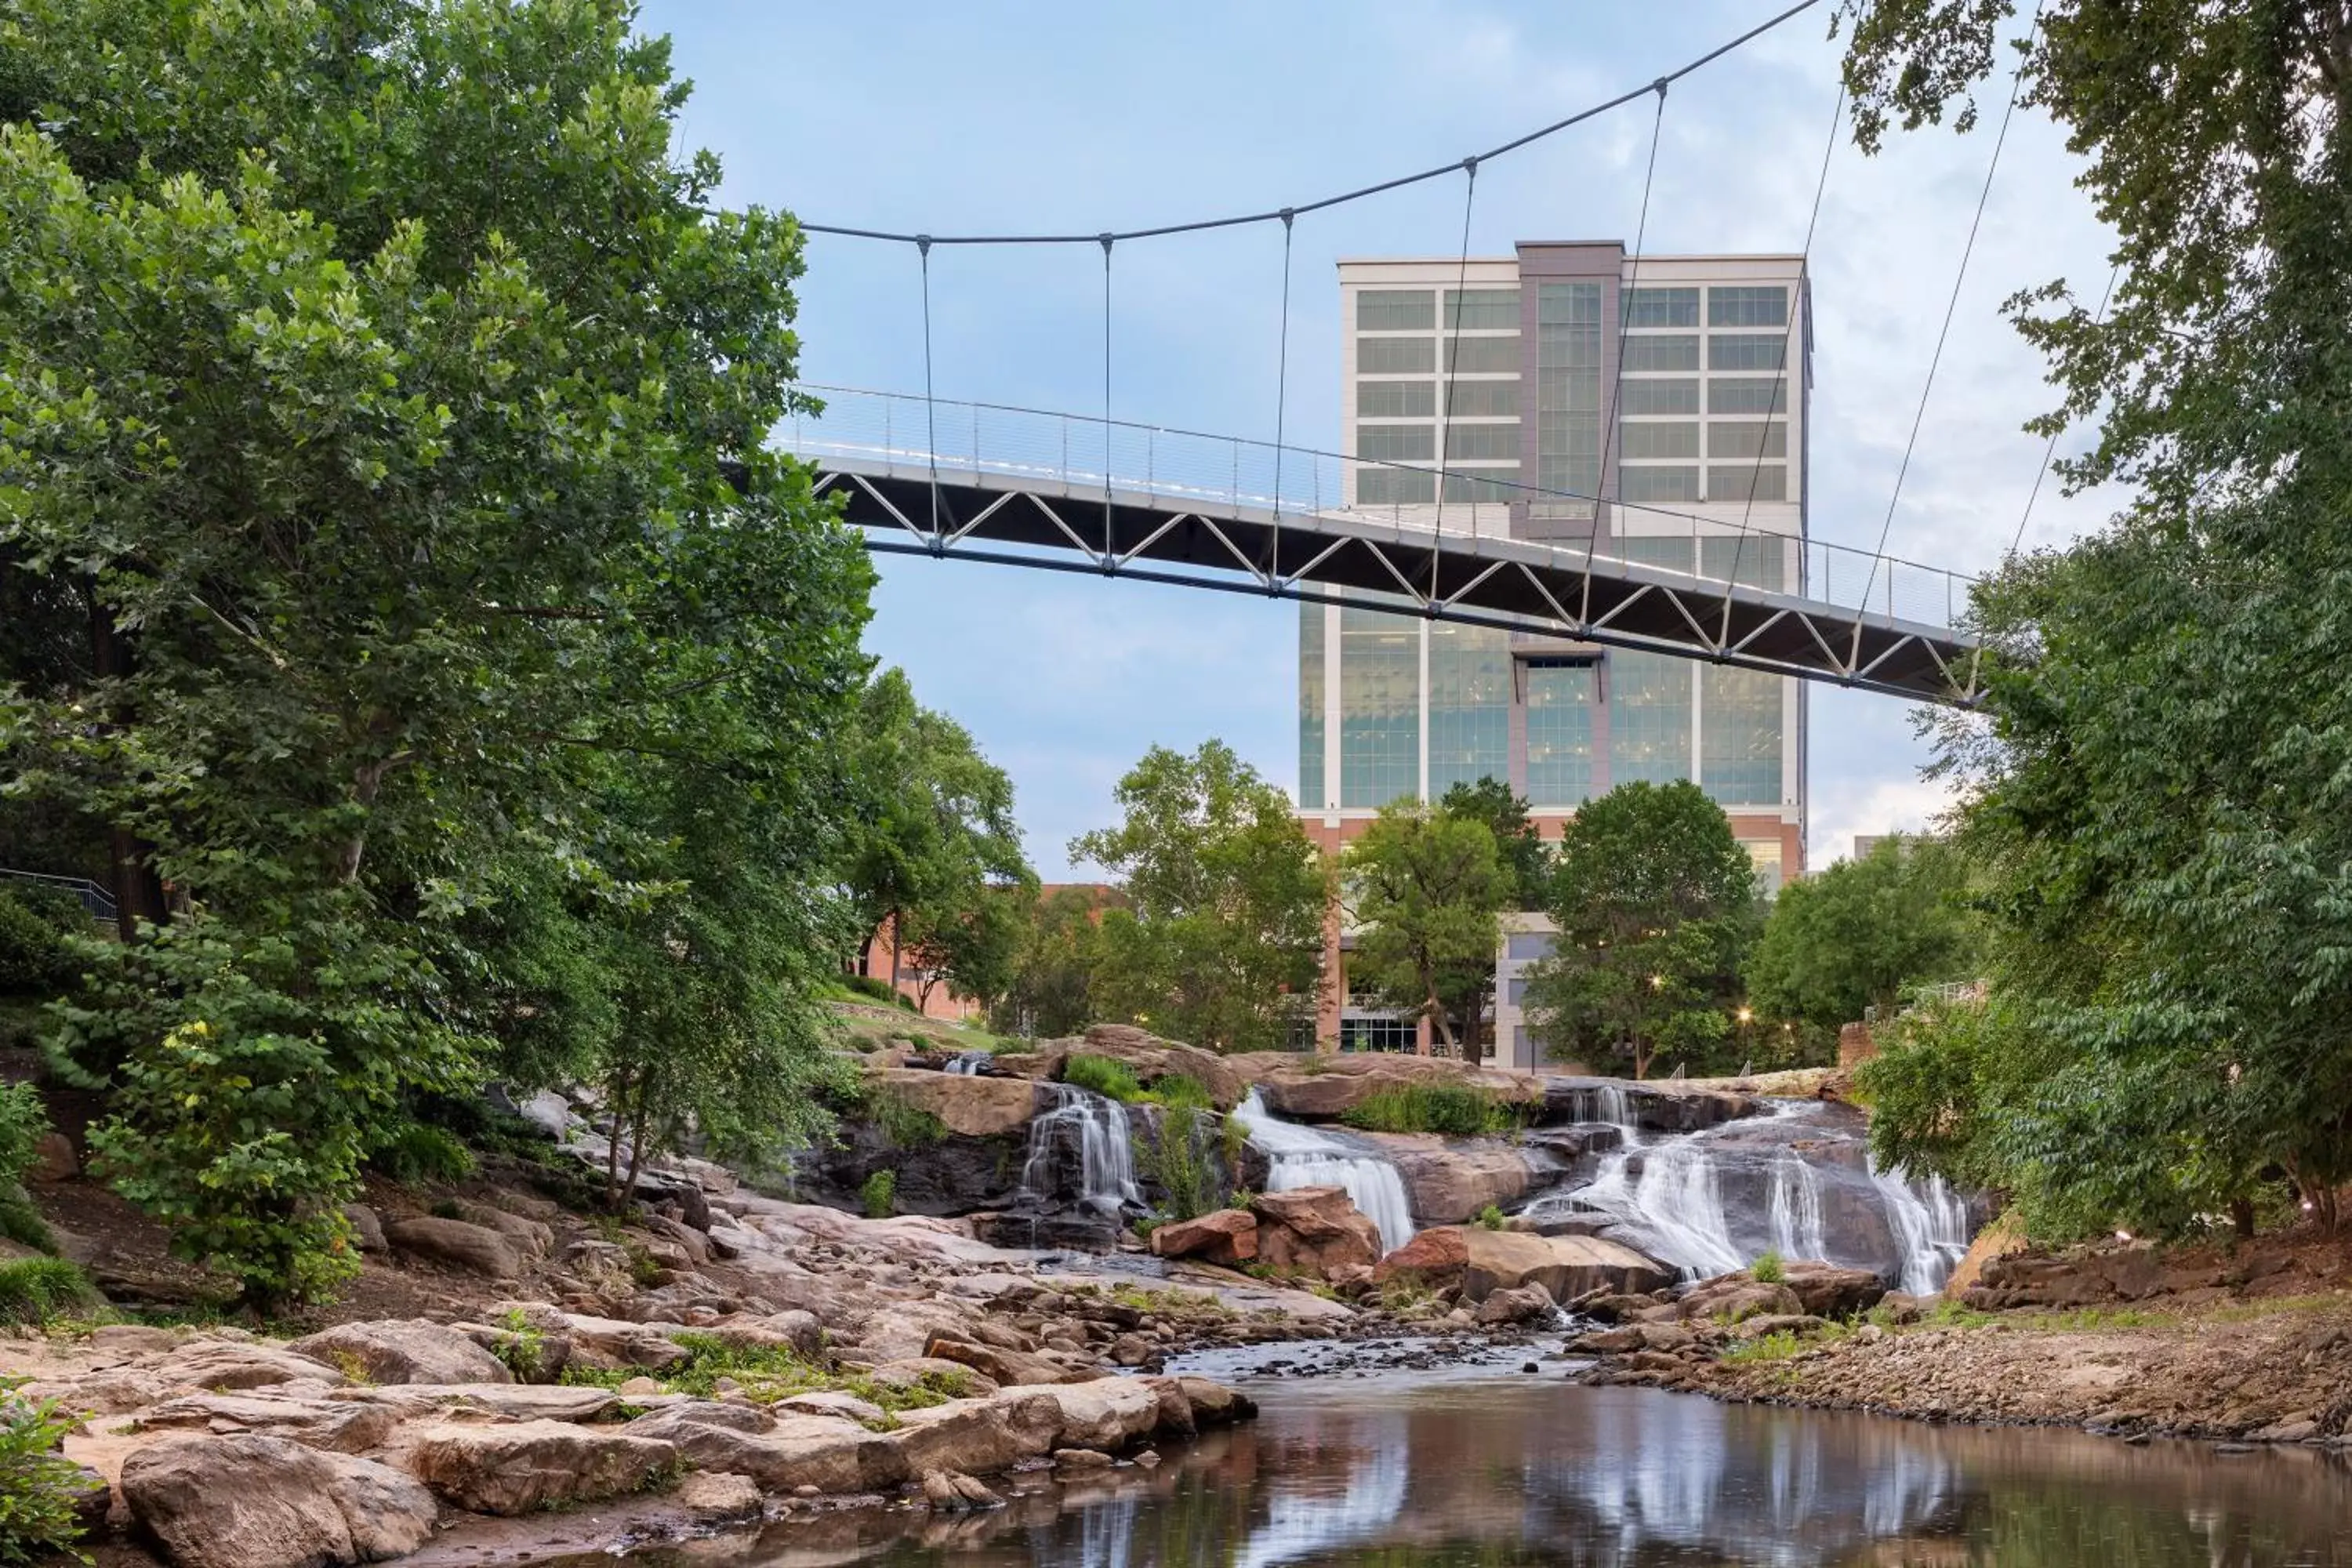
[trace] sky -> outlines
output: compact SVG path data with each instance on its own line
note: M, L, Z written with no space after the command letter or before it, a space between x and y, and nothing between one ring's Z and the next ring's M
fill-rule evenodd
M784 208L807 222L919 233L1101 232L1297 205L1476 153L1655 79L1775 15L1785 0L1578 0L1577 5L1378 0L1138 6L1021 1L824 7L742 0L646 0L641 26L673 37L677 72L693 82L679 140L722 158L724 204ZM2094 304L2108 281L2110 247L2057 127L2026 109L2011 122L1907 470L1895 487L2009 92L2004 62L1974 132L1897 132L1870 159L1839 132L1811 252L1816 335L1810 529L1820 538L1966 573L1995 565L2021 529L2029 550L2094 528L2120 500L2043 483L2026 514L2046 444L2021 426L2055 404L2040 360L1998 313L2005 297L2060 279ZM1047 881L1097 874L1069 860L1069 839L1113 819L1115 782L1150 747L1222 738L1279 786L1297 784L1297 605L1280 601L960 562L881 557L867 650L908 671L921 701L954 715L1013 780L1029 854ZM1838 91L1827 2L1675 85L1663 110L1643 249L1656 253L1801 250ZM1114 258L1112 409L1118 418L1270 439L1276 431L1283 259L1277 225L1122 245ZM932 374L938 396L1092 413L1103 407L1103 279L1098 249L934 249L930 289ZM1339 449L1339 258L1459 254L1465 182L1451 177L1299 219L1293 242L1285 440ZM1635 239L1655 109L1648 98L1479 168L1468 231L1473 254L1507 255L1516 240ZM812 383L920 393L924 380L921 279L912 247L812 235L799 295L803 376ZM1946 799L1902 701L1816 686L1811 707L1810 865L1847 854L1854 835L1923 827Z

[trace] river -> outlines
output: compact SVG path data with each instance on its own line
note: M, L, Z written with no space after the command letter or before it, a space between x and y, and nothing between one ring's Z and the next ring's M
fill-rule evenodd
M1284 1563L1352 1568L1655 1568L1710 1565L1985 1565L1989 1568L2352 1568L2352 1462L2301 1449L2230 1455L2182 1442L2136 1446L2075 1432L1947 1427L1865 1416L1720 1405L1698 1396L1571 1384L1551 1363L1537 1374L1503 1369L1244 1382L1264 1407L1259 1421L1171 1449L1158 1468L1129 1468L1064 1487L1039 1476L1003 1478L1022 1494L1003 1510L950 1519L906 1510L868 1510L772 1527L763 1534L639 1553L646 1568L805 1568L860 1563L903 1568L1274 1568Z

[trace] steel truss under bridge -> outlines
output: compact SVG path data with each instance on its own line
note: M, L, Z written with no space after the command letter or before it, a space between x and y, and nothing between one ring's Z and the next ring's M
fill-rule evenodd
M1973 580L1953 573L1747 527L1727 506L1714 515L1621 505L1622 528L1592 540L1590 500L1484 482L1475 497L1392 509L1340 506L1352 468L1429 476L1432 495L1450 481L1431 469L1103 419L814 385L824 413L794 417L780 434L877 552L929 555L1381 608L1450 621L1699 658L1946 705L1972 705L1979 693L1979 638L1956 627ZM1533 515L1560 519L1578 537L1549 542L1511 537L1513 521ZM1692 571L1647 563L1659 541L1687 541Z

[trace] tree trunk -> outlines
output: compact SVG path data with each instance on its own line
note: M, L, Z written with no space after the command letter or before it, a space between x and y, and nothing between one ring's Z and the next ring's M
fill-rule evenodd
M625 1194L633 1198L644 1165L651 1095L641 1078L638 1102L632 1121L631 1154Z
M1651 1053L1638 1036L1633 1039L1634 1064L1634 1079L1638 1081L1645 1079L1651 1060Z
M2254 1206L2251 1198L2241 1196L2230 1200L2229 1208L2236 1237L2251 1240L2257 1235Z
M135 940L142 921L160 928L169 921L170 912L162 881L152 867L152 847L126 826L117 825L110 827L110 879L116 904L118 934L127 943ZM100 680L127 679L131 672L131 649L101 600L95 579L85 584L94 673Z
M898 991L900 983L901 922L899 911L894 910L886 917L891 948L890 985L894 993Z
M625 1103L626 1072L618 1070L608 1082L608 1150L605 1176L605 1205L608 1210L617 1210L619 1206L619 1160L623 1122L622 1108Z

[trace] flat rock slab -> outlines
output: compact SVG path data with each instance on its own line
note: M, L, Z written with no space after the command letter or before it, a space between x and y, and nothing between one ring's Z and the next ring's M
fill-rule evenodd
M136 1425L140 1430L189 1429L219 1433L245 1431L288 1438L309 1447L356 1454L381 1447L400 1421L398 1410L341 1397L347 1390L321 1390L318 1397L289 1397L274 1394L202 1394L179 1396L138 1411Z
M370 1382L379 1384L500 1384L513 1381L507 1365L459 1331L422 1319L346 1323L294 1342L294 1351L332 1366L359 1368Z
M333 1365L288 1348L267 1343L210 1342L173 1352L152 1370L168 1384L194 1391L238 1391L299 1381L312 1381L338 1386L350 1380Z
M333 1397L341 1401L367 1404L400 1411L440 1410L481 1412L513 1420L542 1419L573 1423L595 1420L617 1405L619 1396L611 1391L592 1386L478 1384L425 1384L339 1391Z
M403 1466L447 1503L474 1511L506 1517L640 1490L656 1473L678 1459L678 1449L671 1443L615 1428L592 1428L560 1421L541 1419L494 1425L436 1424L412 1430L404 1445Z

